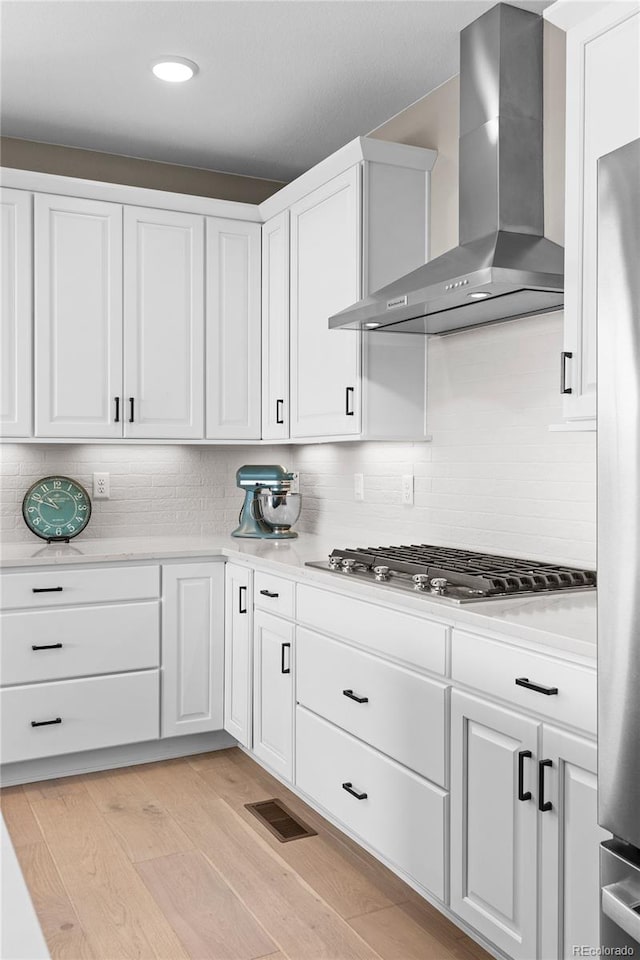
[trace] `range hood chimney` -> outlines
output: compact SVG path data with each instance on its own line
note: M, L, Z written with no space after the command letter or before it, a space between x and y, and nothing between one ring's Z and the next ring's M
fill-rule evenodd
M557 310L563 306L564 248L544 238L542 53L543 49L543 24L540 16L501 2L462 30L460 40L459 241L460 245L329 319L329 327L435 334Z

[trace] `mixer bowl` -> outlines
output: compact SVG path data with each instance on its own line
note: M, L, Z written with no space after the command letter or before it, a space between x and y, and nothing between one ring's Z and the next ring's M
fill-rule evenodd
M301 497L300 493L283 492L279 493L267 490L261 492L258 496L262 518L272 527L275 533L285 533L299 519L301 508Z

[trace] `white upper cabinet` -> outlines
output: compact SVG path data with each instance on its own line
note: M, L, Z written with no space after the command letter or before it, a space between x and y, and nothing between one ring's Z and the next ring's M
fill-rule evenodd
M289 279L289 211L285 210L265 223L262 228L262 436L266 439L285 439L289 437L289 381L290 373L289 350Z
M564 414L566 419L585 423L595 418L596 410L597 190L599 158L640 136L640 12L636 3L582 4L582 17L577 19L572 9L581 6L564 2L547 9L544 16L566 30L567 56L565 263L564 354L563 360Z
M190 214L126 206L124 213L124 436L135 438L202 438L204 431L204 250L204 222L202 217Z
M34 208L35 382L35 434L40 437L91 438L116 438L122 436L122 210L120 205L99 201L51 195L36 195Z
M4 437L26 437L31 434L32 422L32 194L23 191L4 189L0 193L1 224L0 231L0 429Z
M356 332L333 333L328 327L328 317L358 300L361 294L361 205L360 166L354 166L317 189L291 207L291 438L356 435L360 434L360 334Z
M206 322L207 348L207 413L206 436L211 439L259 439L261 434L261 326L260 315L261 255L261 233L259 224L234 220L207 218L207 257L206 280L207 299Z

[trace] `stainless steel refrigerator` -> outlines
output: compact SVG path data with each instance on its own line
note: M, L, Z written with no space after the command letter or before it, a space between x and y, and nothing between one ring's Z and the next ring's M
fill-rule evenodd
M598 177L598 635L598 753L599 823L614 836L601 845L601 942L604 947L633 947L633 956L640 957L640 138L599 159Z

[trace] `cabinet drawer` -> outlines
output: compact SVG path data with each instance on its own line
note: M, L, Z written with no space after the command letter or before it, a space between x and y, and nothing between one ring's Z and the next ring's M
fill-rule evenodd
M444 899L445 833L447 794L354 738L298 706L296 736L296 785L355 834L440 899ZM358 799L344 788L347 783L355 793L366 794L366 798Z
M447 686L302 628L297 629L297 696L300 703L436 783L444 785L446 781L445 744ZM367 698L364 704L354 698Z
M34 683L75 677L129 671L159 666L159 601L150 601L143 603L67 608L0 613L0 677L3 685Z
M294 616L294 592L295 586L293 582L267 573L256 571L254 575L254 607L270 613L290 618Z
M0 577L0 608L33 608L43 607L155 598L159 597L159 566L132 567L123 567L71 570L64 568L52 571L5 574Z
M569 724L591 733L596 731L596 706L597 686L595 669L573 664L454 629L452 641L452 678L472 687L564 724ZM525 679L530 683L546 688L557 688L557 694L547 695L517 684L515 679Z
M448 627L437 622L403 613L399 611L299 583L297 590L297 602L296 619L301 623L317 629L321 632L345 638L358 645L433 672L444 675L446 668L446 647Z
M159 673L155 671L5 688L0 691L1 749L3 763L8 763L159 738ZM42 723L60 718L60 722L34 727L31 722Z

